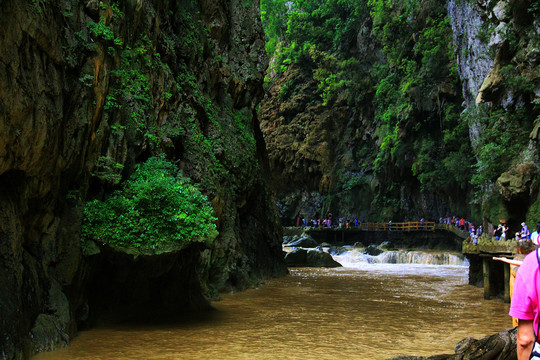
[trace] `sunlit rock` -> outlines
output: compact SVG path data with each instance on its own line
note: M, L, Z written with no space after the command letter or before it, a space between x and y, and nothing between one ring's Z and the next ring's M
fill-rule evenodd
M497 180L497 185L499 192L505 200L509 201L521 198L524 196L528 196L533 188L533 183L538 173L538 167L533 163L526 163L518 165L502 174Z

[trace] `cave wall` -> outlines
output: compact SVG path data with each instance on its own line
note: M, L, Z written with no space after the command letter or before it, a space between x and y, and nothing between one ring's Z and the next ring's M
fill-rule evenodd
M155 154L165 153L168 159L177 161L184 174L198 184L213 204L220 234L212 245L166 256L167 271L156 271L155 282L180 289L172 298L185 309L203 306L220 291L247 288L270 276L283 275L286 271L281 252L280 228L271 193L264 179L267 166L255 108L263 94L262 81L267 63L257 1L247 3L235 0L205 1L74 1L69 0L35 1L3 0L1 17L4 30L0 34L0 257L0 352L5 359L19 359L66 344L76 334L78 323L99 312L100 292L120 279L112 273L135 273L140 265L133 254L128 260L115 262L110 256L125 257L102 249L82 249L79 240L83 205L86 200L103 196L118 187L118 180L127 178L136 164ZM109 278L95 268L103 265L111 271ZM148 293L143 282L152 283L141 277L140 294ZM135 304L118 301L115 310ZM100 287L92 285L98 281L111 282Z

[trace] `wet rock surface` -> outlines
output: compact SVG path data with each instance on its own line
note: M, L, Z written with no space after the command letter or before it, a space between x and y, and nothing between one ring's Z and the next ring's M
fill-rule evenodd
M501 331L500 333L488 336L478 340L473 338L466 338L457 344L454 350L455 354L437 355L427 357L417 356L401 356L392 358L388 360L462 360L471 359L494 360L513 360L517 359L516 344L517 327L512 329Z
M292 267L341 267L342 265L335 261L330 254L319 249L294 249L294 250L286 254L285 259L287 266Z
M319 244L314 238L307 234L303 234L300 236L294 236L291 238L284 238L284 241L283 245L286 246L293 247L314 248L318 246Z

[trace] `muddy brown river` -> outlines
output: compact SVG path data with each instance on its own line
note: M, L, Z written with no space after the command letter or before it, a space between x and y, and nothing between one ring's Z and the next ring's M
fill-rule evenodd
M215 311L178 322L155 325L128 324L98 328L81 332L68 348L35 356L33 360L54 359L108 359L380 359L385 359L399 355L420 355L425 356L453 352L454 345L467 336L479 338L511 327L511 320L507 315L509 306L498 300L483 301L483 290L467 285L467 266L411 264L366 264L355 268L321 269L310 268L290 269L290 276L271 280L259 288L239 293L223 295L223 300L214 303Z

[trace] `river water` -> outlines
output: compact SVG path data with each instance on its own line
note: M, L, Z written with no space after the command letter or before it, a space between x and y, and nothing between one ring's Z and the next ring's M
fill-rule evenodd
M483 290L467 285L468 269L466 261L454 255L429 253L397 254L386 253L376 257L361 256L352 251L346 254L334 257L347 266L335 269L293 268L288 276L267 281L263 286L240 293L223 295L223 300L214 303L214 311L182 321L156 325L123 325L104 327L81 332L67 348L35 356L33 360L54 359L106 360L125 359L374 359L386 359L399 355L415 355L426 356L453 352L454 346L461 340L469 336L480 338L511 327L511 320L507 315L509 306L498 300L483 301ZM408 263L399 263L403 257Z

